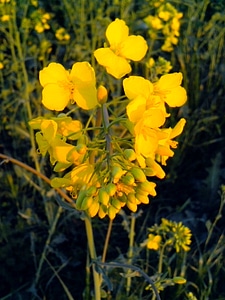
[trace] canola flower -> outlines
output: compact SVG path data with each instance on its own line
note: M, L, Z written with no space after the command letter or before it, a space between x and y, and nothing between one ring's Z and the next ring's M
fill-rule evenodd
M145 55L147 51L148 47L146 42L142 36L129 35L129 29L125 22L117 18L116 20L111 23L107 28L106 33L106 37L110 47L100 48L94 51L94 55L97 60L99 64L105 67L107 72L113 76L118 79L122 77L131 72L130 60L135 61L140 61Z
M42 97L42 102L45 107L50 110L63 111L70 102L75 103L81 108L86 110L94 108L98 104L97 99L97 95L95 74L94 70L88 62L78 62L73 65L71 71L66 70L61 64L55 63L50 63L47 67L40 71L40 82L43 88Z
M162 247L166 247L169 249L173 248L176 252L177 253L181 252L182 251L186 252L190 250L191 238L192 234L190 229L188 227L184 226L182 222L177 222L162 218L161 220L161 224L157 224L148 229L150 233L147 238L142 244L142 246L147 246L148 249L155 250L159 250L161 246Z
M125 103L119 98L112 98L104 82L96 83L95 69L87 62L74 62L70 70L66 70L61 64L53 62L39 72L39 78L42 88L42 104L48 110L52 111L53 116L41 116L30 121L30 126L35 130L39 153L44 156L48 156L55 172L63 175L54 177L51 182L53 188L63 188L69 192L74 202L73 208L86 213L91 217L103 218L107 216L113 220L121 209L126 206L131 212L136 212L140 204L148 204L151 198L156 196L156 184L152 178L155 176L161 179L166 175L162 167L166 164L167 159L174 155L174 150L179 144L174 139L182 133L185 123L183 118L172 128L165 128L165 122L170 116L166 109L184 105L187 99L186 90L181 86L182 80L182 73L164 74L155 83L141 76L129 76L122 81L124 93L123 99L127 98ZM145 56L147 49L146 41L140 36L129 35L129 29L123 20L117 19L106 28L106 36L109 43L109 47L97 49L94 55L99 64L105 67L108 73L118 79L131 72L130 60L139 61ZM156 250L161 247L161 234L151 232L149 236L148 247ZM71 113L74 108L87 114L87 124L80 120L74 120ZM119 106L118 113L109 114L111 101ZM118 132L118 128L127 132L122 139ZM189 240L182 240L176 247L182 247ZM177 229L177 235L182 236L182 226Z

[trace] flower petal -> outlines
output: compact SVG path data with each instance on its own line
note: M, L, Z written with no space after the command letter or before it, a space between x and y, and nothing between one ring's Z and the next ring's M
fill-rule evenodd
M39 77L40 83L44 88L47 84L52 83L56 83L59 81L68 81L68 78L69 74L61 64L57 63L50 63L49 65L39 72Z
M178 87L172 89L167 93L163 99L170 107L179 107L183 105L184 105L187 100L187 95L186 91L183 87L179 86L176 86Z
M144 57L146 53L148 48L147 43L143 37L142 36L138 36L132 35L128 37L127 38L127 39L122 42L120 48L120 55L128 59L130 59L134 61L139 61Z
M128 37L129 33L129 29L125 22L124 21L117 18L116 20L110 23L106 30L106 37L108 41L111 46L115 46L119 44L125 40Z
M153 91L153 84L148 80L140 76L130 76L130 77L123 80L123 85L126 96L131 100L140 95L144 96L147 100Z
M126 59L123 58L118 56L109 48L98 48L94 53L94 55L97 60L99 64L105 67L107 72L113 76L118 79L122 78L125 75L131 72L131 68L129 63L128 63Z
M178 87L176 86L180 86L183 78L182 73L178 72L178 73L167 74L162 76L156 84L157 88L158 86L160 90L169 90Z
M45 86L42 92L42 102L45 107L50 110L62 111L68 105L70 98L70 90L65 88L62 86L55 84L50 83Z
M126 108L128 117L131 122L136 123L140 120L144 113L146 109L146 99L142 96L140 95L138 96L128 104Z

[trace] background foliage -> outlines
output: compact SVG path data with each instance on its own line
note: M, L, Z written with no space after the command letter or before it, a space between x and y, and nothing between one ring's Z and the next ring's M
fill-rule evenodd
M161 56L171 62L173 72L180 71L185 75L183 83L188 93L188 105L174 113L174 121L183 115L187 120L187 124L174 158L168 163L166 180L157 182L158 194L149 206L141 206L141 211L136 217L136 231L135 242L137 247L146 238L147 228L165 218L181 221L192 230L193 236L191 250L182 259L182 272L187 281L186 286L170 287L160 294L163 299L225 299L225 287L221 283L225 275L224 256L225 252L224 221L224 197L225 167L224 155L225 109L225 46L225 6L222 0L203 0L167 1L182 13L179 42L170 53L160 49L163 37L159 35L153 43L148 34L148 28L143 20L149 15L154 15L156 9L154 4L161 1L116 0L106 1L97 0L29 1L1 1L0 3L0 130L0 152L15 158L33 167L47 176L53 175L51 169L46 161L37 155L33 134L28 126L28 121L44 112L41 102L41 88L38 81L38 71L52 61L58 62L69 68L73 62L87 60L98 70L93 54L94 49L103 46L105 29L109 23L117 17L125 20L130 27L130 31L144 36L151 47L151 52L148 58ZM77 213L60 208L56 200L59 196L43 182L27 171L15 165L1 161L0 169L0 299L54 299L60 295L60 299L82 299L82 292L89 286L85 272L87 256L87 248L83 222ZM129 232L126 225L130 222L129 211L124 211L114 222L107 260L126 259ZM133 263L140 266L152 276L156 270L157 255L142 252L135 257ZM101 253L108 224L108 220L94 219L94 227L97 243L97 251ZM152 299L144 289L145 285L141 279L135 278L132 282L132 293L129 299ZM127 299L120 284L121 278L118 270L111 270L110 277L115 287L112 299ZM181 263L175 262L172 253L168 253L167 276L176 273ZM107 84L115 94L119 92L113 79ZM137 69L141 74L145 69ZM144 293L140 297L140 290Z

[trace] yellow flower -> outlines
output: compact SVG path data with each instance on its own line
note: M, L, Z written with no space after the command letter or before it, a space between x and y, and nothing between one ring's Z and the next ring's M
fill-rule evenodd
M56 122L52 120L43 120L41 123L41 132L37 132L36 134L36 138L39 148L39 152L43 155L44 155L48 152L49 152L50 158L51 163L54 164L58 162L65 164L70 164L70 163L67 159L67 154L75 147L72 145L68 144L64 141L62 140L60 135L57 134L57 127L58 127Z
M63 40L66 41L70 39L70 35L67 33L65 28L59 28L58 30L57 28L55 35L58 40L63 41Z
M149 234L147 242L147 248L150 249L158 251L157 250L159 249L160 245L162 239L160 235L157 235Z
M67 71L61 64L55 63L50 63L49 66L40 71L40 82L43 88L42 95L42 102L45 107L50 110L62 111L68 105L70 101L76 102L78 106L82 108L87 110L92 109L98 104L97 99L97 92L95 86L96 82L94 70L88 62L78 62L73 65L71 71Z
M143 37L134 35L129 35L129 29L125 22L117 18L116 20L111 23L107 28L106 33L106 37L109 43L110 47L100 48L94 51L94 55L99 64L105 67L107 72L113 76L118 79L131 72L131 67L128 60L139 61L145 56L148 47L146 42Z
M0 69L1 71L4 67L4 65L1 61L0 63Z
M127 113L128 117L131 122L135 123L139 121L143 118L146 118L145 124L149 127L154 128L159 127L164 124L165 118L169 115L167 115L164 103L159 97L153 94L154 88L153 84L148 80L144 79L143 77L137 76L131 76L123 80L123 85L125 93L128 99L132 100L127 106Z
M174 152L170 149L173 148L177 148L177 146L178 142L172 140L176 137L181 134L185 125L186 121L183 117L176 125L172 130L172 128L162 129L162 133L163 131L166 135L167 133L167 137L164 139L159 140L158 146L156 150L157 159L160 161L162 165L166 165L166 160L174 155Z
M10 15L3 15L1 18L1 20L2 22L6 22L10 20Z
M183 105L184 105L187 100L187 96L186 91L183 87L180 86L183 78L182 73L178 72L180 73L175 73L163 75L159 80L159 81L154 84L154 94L157 95L165 102L171 107L179 107Z

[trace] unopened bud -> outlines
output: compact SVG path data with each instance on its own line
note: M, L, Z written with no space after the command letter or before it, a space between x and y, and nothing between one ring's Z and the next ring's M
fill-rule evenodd
M100 85L97 90L97 98L99 103L102 104L106 103L108 98L108 92L106 88L102 85Z
M172 281L177 284L185 284L186 283L186 279L182 277L178 276L177 276L173 278Z
M105 189L106 191L109 195L110 196L114 196L117 190L117 188L115 184L111 183L107 184L107 185Z
M152 182L146 181L144 182L140 182L142 183L138 184L138 189L143 190L145 192L146 192L151 195L154 196L156 195L156 191L155 190L156 184Z
M114 183L117 183L122 176L123 175L127 172L123 170L122 169L120 166L113 166L111 172L113 179Z
M111 205L108 209L108 215L111 220L113 220L115 218L118 211L115 207Z
M81 204L81 208L79 209L83 210L86 210L91 206L93 202L93 198L91 197L84 197L84 198Z
M136 154L134 150L132 149L126 149L125 148L124 153L125 158L129 160L130 161L134 161L136 158Z
M143 171L144 170L139 169L141 168L135 167L130 170L130 171L134 177L136 181L141 182L147 181L146 180L146 176Z
M121 209L121 205L120 201L115 198L113 198L111 203L113 207L114 206L118 211Z
M109 202L110 197L106 190L104 188L100 188L99 191L98 198L99 196L99 202L107 206Z
M127 173L126 175L121 178L121 180L124 184L132 186L135 182L134 176L130 173Z

